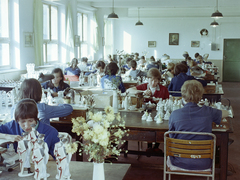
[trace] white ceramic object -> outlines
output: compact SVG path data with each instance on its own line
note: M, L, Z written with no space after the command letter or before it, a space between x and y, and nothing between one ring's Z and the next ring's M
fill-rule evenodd
M104 163L99 163L93 162L93 175L92 180L105 180L104 165Z

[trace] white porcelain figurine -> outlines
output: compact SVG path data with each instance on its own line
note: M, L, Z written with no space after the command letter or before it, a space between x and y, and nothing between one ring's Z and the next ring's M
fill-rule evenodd
M146 120L148 116L148 112L146 111L145 111L142 117L142 120Z
M18 142L18 145L17 152L19 155L20 168L20 172L18 174L19 177L25 177L33 175L34 173L33 174L30 170L31 165L30 164L30 155L31 149L29 149L28 144L29 140L27 138L28 134L27 132L23 132L22 134L23 138L22 140ZM28 170L29 171L24 171L24 168L27 168Z
M151 114L150 112L146 121L150 121L148 122L153 121Z
M33 151L33 153L32 160L35 166L35 174L34 176L35 180L39 180L42 179L47 180L48 174L47 175L47 170L46 166L48 162L49 157L48 150L49 150L47 144L42 140L38 140L35 144Z
M66 144L71 143L71 136L69 135L66 137L59 135L60 141L61 142L56 143L55 146L54 150L54 154L56 158L57 167L58 173L56 176L56 179L63 180L70 180L71 175L70 172L69 168L69 164L71 160L72 154L70 154L66 153L65 145L68 145Z

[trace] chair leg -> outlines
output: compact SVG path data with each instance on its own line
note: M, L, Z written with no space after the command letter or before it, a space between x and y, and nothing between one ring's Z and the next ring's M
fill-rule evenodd
M171 174L168 174L168 180L171 180Z
M207 177L207 180L209 180L209 177Z

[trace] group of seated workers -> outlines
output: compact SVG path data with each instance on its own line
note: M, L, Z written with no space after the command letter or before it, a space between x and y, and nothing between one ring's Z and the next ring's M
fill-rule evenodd
M168 88L160 84L161 80L161 73L158 68L150 68L148 72L146 73L136 69L137 65L136 60L131 60L130 63L131 68L130 73L134 78L136 74L141 74L147 77L148 82L126 90L127 92L134 94L142 91L146 96L167 99L169 98L169 91L177 91L181 92L184 107L172 112L169 121L169 130L174 131L212 132L212 122L219 124L222 117L227 117L228 112L224 110L218 110L211 107L204 106L200 107L196 104L201 100L204 91L203 87L206 86L206 82L200 79L196 79L192 76L187 75L188 68L185 64L181 63L174 65L169 63L168 72L173 77ZM42 97L42 88L46 89L50 88L54 91L53 96L57 96L57 92L65 89L70 86L63 82L64 78L62 70L59 68L55 68L52 73L55 78L41 84L35 79L25 79L22 83L20 89L20 101L12 107L11 114L12 121L0 126L0 138L15 142L19 142L22 138L21 134L24 132L28 132L32 131L31 124L36 125L35 129L40 133L45 134L45 138L44 140L48 145L50 154L54 157L53 152L54 144L59 141L57 130L50 126L50 118L68 116L73 110L72 106L68 104L60 104L56 106L51 106L40 102ZM111 62L105 66L104 61L98 61L96 65L96 71L100 76L100 81L102 89L119 89L123 93L126 91L121 76L117 75L119 68L115 62ZM194 170L199 169L209 169L211 160L207 159L183 159L179 157L172 157L168 160L168 164L182 168ZM74 58L70 67L65 69L65 73L79 75L78 61ZM153 148L151 141L148 144L147 152L163 152L159 148L159 143L155 143ZM173 137L181 139L185 138L193 140L202 138L199 136L194 136L176 135ZM173 93L174 97L181 95ZM146 99L146 101L150 101L155 102L151 99ZM17 147L17 143L14 143L15 150Z

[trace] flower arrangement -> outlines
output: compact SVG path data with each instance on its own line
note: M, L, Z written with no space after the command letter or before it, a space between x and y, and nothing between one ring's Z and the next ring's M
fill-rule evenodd
M120 113L114 114L113 108L110 106L105 107L105 113L100 112L94 113L90 112L88 113L89 121L82 117L72 118L72 124L73 122L72 131L83 139L83 142L75 142L66 146L66 152L73 153L77 151L78 143L80 143L81 147L79 151L80 156L84 152L89 156L88 160L90 161L92 160L95 162L100 163L104 162L105 158L111 155L115 155L119 156L121 151L122 150L117 147L125 142L122 138L126 135L127 131L125 127L125 121L121 118Z

